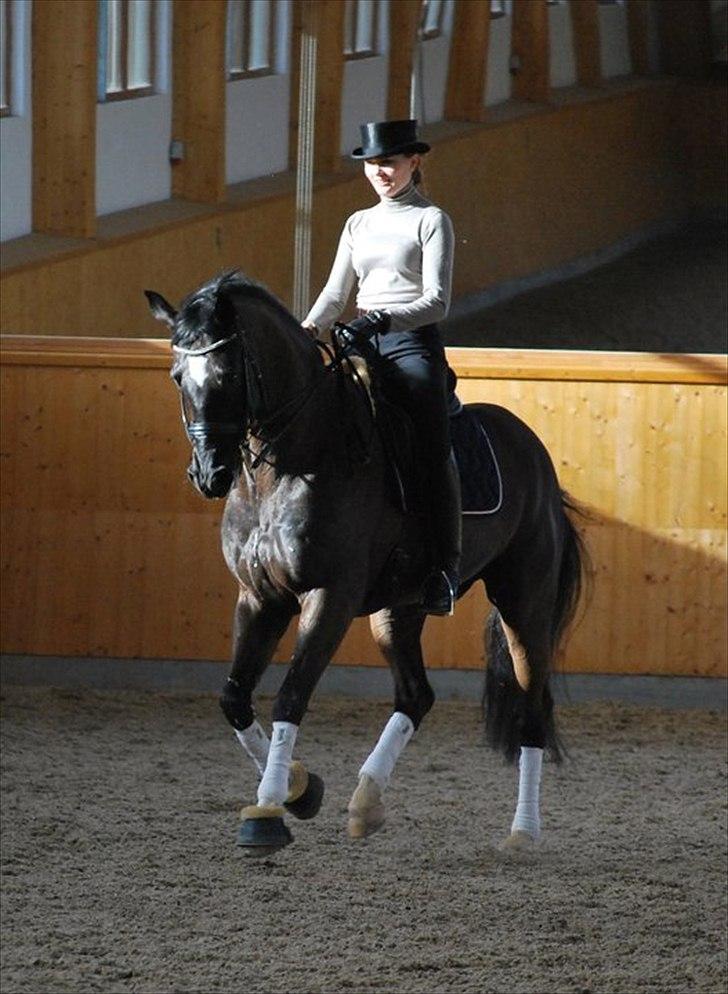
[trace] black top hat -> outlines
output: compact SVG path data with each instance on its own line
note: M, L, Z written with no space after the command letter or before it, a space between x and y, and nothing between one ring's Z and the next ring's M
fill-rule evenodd
M360 126L362 145L351 152L351 157L355 159L366 159L375 158L407 152L416 153L427 153L431 146L417 138L417 120L399 120L397 121L371 122Z

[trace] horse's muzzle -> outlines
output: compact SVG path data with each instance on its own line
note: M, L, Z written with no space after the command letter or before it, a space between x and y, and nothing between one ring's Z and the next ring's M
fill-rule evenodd
M209 469L201 465L196 451L193 451L193 457L187 472L189 478L197 490L205 497L211 499L220 499L226 497L234 483L236 472L233 468L225 465L212 465Z

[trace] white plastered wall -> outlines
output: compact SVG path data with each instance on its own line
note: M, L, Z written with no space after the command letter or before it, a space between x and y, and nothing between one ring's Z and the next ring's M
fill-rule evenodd
M620 1L615 3L599 4L599 22L602 76L608 78L629 75L632 71L629 47L627 12L624 3Z
M484 103L489 106L505 102L511 98L512 82L509 69L510 59L512 26L511 5L508 3L506 16L492 18L490 28L485 88Z
M13 41L11 70L11 115L0 118L0 242L30 234L32 227L32 179L31 175L32 145L31 89L31 1L13 4L12 11L13 20L11 28Z
M442 29L441 34L435 38L425 39L421 42L415 63L415 115L422 123L432 123L443 120L444 116L448 67L454 12L453 0L447 0L443 8Z
M379 28L378 49L381 54L366 58L345 60L343 73L341 111L341 154L346 155L361 144L359 126L364 122L382 120L386 117L388 70L389 62L389 0L383 0L379 9Z
M577 76L571 11L570 6L574 0L562 0L564 1L549 7L550 82L553 88L572 86L576 83Z
M277 0L275 25L276 37L276 55L275 74L230 81L226 84L226 183L231 184L284 171L288 168L288 146L290 91L290 56L292 8L291 0Z
M156 40L156 93L146 97L97 104L96 157L96 208L98 216L170 198L171 192L171 173L169 159L172 113L171 86L171 51L172 7L171 0L159 0L157 7Z

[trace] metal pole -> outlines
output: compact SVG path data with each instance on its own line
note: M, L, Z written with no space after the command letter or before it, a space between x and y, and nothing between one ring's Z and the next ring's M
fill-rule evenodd
M314 161L316 72L317 52L317 22L315 4L309 2L303 18L300 45L300 65L296 182L294 258L293 310L299 321L304 318L310 307L310 279Z

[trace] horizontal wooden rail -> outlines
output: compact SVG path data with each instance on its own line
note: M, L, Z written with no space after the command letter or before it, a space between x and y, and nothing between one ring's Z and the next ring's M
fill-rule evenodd
M447 350L448 359L461 379L559 380L593 382L629 382L728 385L728 356L704 354L675 354L558 350L523 350L454 347ZM165 368L171 363L168 339L54 337L2 335L0 339L0 363L18 365L136 368Z

